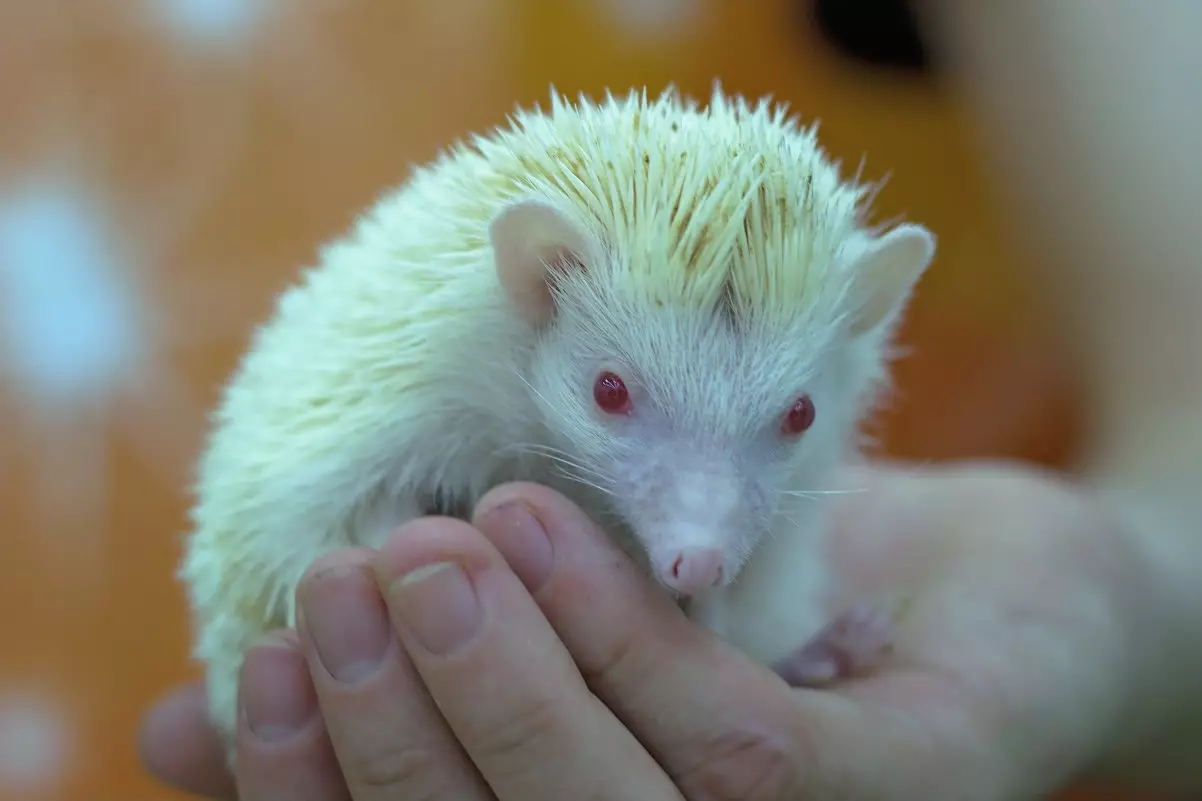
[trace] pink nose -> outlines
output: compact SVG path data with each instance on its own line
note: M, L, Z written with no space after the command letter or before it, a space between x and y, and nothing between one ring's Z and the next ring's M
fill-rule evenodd
M670 564L663 578L666 585L677 592L688 595L720 584L723 574L723 556L721 550L714 548L687 548L679 552Z

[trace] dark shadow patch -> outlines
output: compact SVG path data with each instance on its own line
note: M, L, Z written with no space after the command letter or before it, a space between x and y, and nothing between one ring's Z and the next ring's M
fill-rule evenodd
M925 76L933 71L929 47L923 38L911 2L907 0L799 0L798 5L807 22L814 24L821 35L843 56L872 67L891 69Z

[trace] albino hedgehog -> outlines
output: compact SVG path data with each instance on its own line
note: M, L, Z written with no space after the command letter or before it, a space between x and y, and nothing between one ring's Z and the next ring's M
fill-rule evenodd
M561 489L599 519L665 589L687 603L689 615L799 685L874 666L891 638L887 617L866 606L828 618L821 547L823 507L815 492L860 451L859 424L884 386L893 329L933 255L936 241L925 227L905 223L885 232L864 226L871 188L843 181L815 139L781 108L724 96L717 84L707 109L669 90L654 100L642 93L573 105L553 91L550 111L516 111L509 128L454 146L371 209L346 237L322 249L320 263L284 294L226 389L199 472L193 531L181 570L199 628L194 654L206 663L213 719L232 739L238 675L244 650L264 631L294 624L294 588L315 558L348 545L376 547L403 522L426 513L469 509L492 486L508 480L533 480Z

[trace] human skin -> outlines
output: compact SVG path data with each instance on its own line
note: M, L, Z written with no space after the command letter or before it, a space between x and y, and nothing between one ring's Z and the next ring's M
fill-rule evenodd
M1008 465L984 463L946 468L881 467L848 475L849 485L866 488L839 501L831 554L849 592L896 590L912 593L895 662L875 677L832 692L798 691L686 619L573 504L547 488L518 484L498 488L483 501L474 523L429 518L405 526L377 553L350 549L315 564L298 591L304 611L297 635L282 634L247 655L245 709L255 715L290 689L310 717L271 740L255 735L244 716L238 733L240 769L236 782L224 773L197 685L148 720L142 751L151 770L169 783L217 798L266 799L394 799L556 801L565 797L765 801L854 797L883 799L1035 799L1100 761L1131 714L1160 632L1142 625L1159 598L1155 574L1123 523L1088 491L1053 476ZM442 657L419 645L407 614L429 621L457 605L442 594L408 606L396 590L396 576L434 561L463 564L478 593L482 624L468 642ZM337 682L319 655L364 639L372 619L387 641L381 661ZM524 508L542 522L550 548L513 519Z

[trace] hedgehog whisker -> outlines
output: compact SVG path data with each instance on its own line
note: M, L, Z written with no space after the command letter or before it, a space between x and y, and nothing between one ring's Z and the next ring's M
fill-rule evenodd
M780 517L794 527L799 529L802 527L800 521L788 514L781 513ZM773 536L779 536L779 532L773 531Z
M515 368L514 373L523 384L540 400L549 407L553 406L545 396L535 387L526 378L519 370Z
M573 468L600 481L610 484L614 483L612 477L598 469L581 463L567 452L555 447L536 443L516 443L501 450L506 451L514 451L542 456L553 461Z
M856 494L867 491L867 488L855 488L857 489L833 490L780 490L779 494L785 496L812 499L816 499L823 496L832 495L839 495Z
M597 481L612 485L614 482L605 474L599 471L578 463L570 459L558 457L553 455L547 455L547 457L559 465L576 470L582 476L588 476Z
M557 472L563 477L569 480L594 489L606 496L615 497L615 493L611 490L587 479L579 474L574 473L562 466L557 466Z

